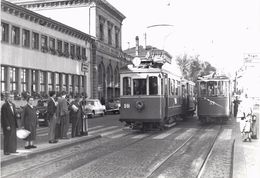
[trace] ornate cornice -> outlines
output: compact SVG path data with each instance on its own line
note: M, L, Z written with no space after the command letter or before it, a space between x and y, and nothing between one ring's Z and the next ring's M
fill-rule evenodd
M29 0L8 0L11 2L22 7L32 10L36 10L62 8L75 7L90 6L92 2L93 3L98 7L102 8L109 12L121 22L125 19L125 16L110 4L105 0L33 0L35 1Z
M4 0L1 0L1 8L2 12L5 12L10 14L21 18L46 27L74 37L79 39L84 40L89 42L94 43L95 39L91 36L85 33L66 25L36 13L24 8L11 3Z

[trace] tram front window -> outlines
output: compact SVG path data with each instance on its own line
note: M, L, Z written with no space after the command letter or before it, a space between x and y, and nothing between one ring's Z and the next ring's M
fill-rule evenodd
M206 96L207 94L207 83L203 81L202 82L201 81L199 85L200 89L200 96Z
M123 95L131 95L131 78L129 77L124 77L123 80Z
M151 77L149 77L149 95L157 95L158 93L158 86L157 77L153 76Z
M209 81L207 86L208 96L217 96L219 92L218 90L218 86L216 81Z
M133 87L134 87L133 89L134 95L146 95L146 87L147 89L146 83L146 79L134 79L133 82Z

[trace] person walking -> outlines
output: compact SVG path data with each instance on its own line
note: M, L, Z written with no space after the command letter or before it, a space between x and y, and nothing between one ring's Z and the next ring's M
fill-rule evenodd
M238 113L237 117L240 118L241 118L240 123L240 130L242 134L243 141L249 140L250 142L251 140L251 136L252 132L251 128L252 118L252 114L253 104L251 99L249 98L248 97L246 93L244 98L243 98L241 103L238 109Z
M57 112L57 116L59 117L61 130L61 139L68 139L67 133L69 128L69 115L68 104L66 98L66 93L67 92L63 91L60 98L58 99Z
M80 105L80 96L76 96L75 100L71 102L70 109L71 107L70 112L71 112L70 117L72 125L72 129L71 136L72 138L76 136L81 136L81 126L82 122L81 121L82 109Z
M17 143L16 130L17 126L16 113L15 105L13 103L14 95L12 95L9 93L5 93L5 103L2 105L1 110L1 126L3 130L3 137L4 143L3 147L4 155L8 155L11 153L18 153L16 152L17 148Z
M49 94L50 98L48 102L47 109L47 119L50 121L48 134L49 138L49 143L56 143L58 142L56 138L55 140L55 133L57 121L56 112L56 110L57 106L56 108L57 102L55 100L56 95L55 91L50 91Z
M23 140L26 140L25 147L25 149L37 148L33 143L33 142L36 138L36 130L38 122L37 116L37 112L35 107L33 107L33 102L34 100L32 96L29 96L27 99L27 104L24 106L21 118L22 118L22 127L27 130L31 132L30 133L28 137Z

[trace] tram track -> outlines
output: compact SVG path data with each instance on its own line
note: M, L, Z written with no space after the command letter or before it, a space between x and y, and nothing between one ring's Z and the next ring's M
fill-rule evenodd
M33 164L30 166L26 167L22 169L19 169L8 174L2 174L1 177L5 178L16 177L20 177L22 172L22 176L28 177L26 176L27 174L29 178L31 174L33 176L35 172L39 172L41 170L47 170L51 167L55 167L55 170L51 170L51 174L40 176L42 175L36 175L39 177L58 177L63 175L65 170L69 171L68 170L68 168L71 170L75 169L87 163L94 161L99 158L112 154L115 152L120 151L130 146L142 141L147 138L152 136L153 135L149 135L145 137L137 140L134 140L130 143L126 143L122 145L122 141L117 143L121 143L116 145L116 139L111 142L108 141L110 140L105 141L102 145L98 145L97 146L90 149L83 149L77 152L76 151L68 154L45 161L38 164ZM95 152L100 152L95 155L99 155L97 156L93 155L89 155L88 153L92 153ZM126 137L133 134L131 133L133 132L129 132L128 134L123 137ZM73 165L67 165L66 162L70 163L73 162ZM107 141L106 150L103 145L106 144ZM62 167L57 167L57 165L59 165ZM56 166L51 166L54 165Z
M176 149L170 154L161 161L155 166L154 167L152 171L145 177L147 178L151 178L156 177L158 176L155 176L157 171L160 172L159 169L163 167L166 162L170 160L170 159L176 155L186 146L197 136L195 135L193 135L186 139L185 142ZM197 176L195 177L199 178L198 177L204 169L203 169L205 165L207 162L206 160L208 159L216 141L218 137L222 130L222 125L221 125L217 132L217 133L214 138L214 139L211 144L210 148L207 153L206 159L203 162L199 170L199 172ZM201 127L198 132L202 132L208 129L209 130L214 126L212 125L211 125L207 127L209 128L203 128Z
M218 132L215 137L212 143L211 144L210 148L207 153L206 158L203 162L203 164L202 164L198 173L196 177L197 178L201 178L202 175L205 170L205 167L209 159L212 152L217 139L219 136L222 130L223 126L222 122L221 125L221 126L218 131Z

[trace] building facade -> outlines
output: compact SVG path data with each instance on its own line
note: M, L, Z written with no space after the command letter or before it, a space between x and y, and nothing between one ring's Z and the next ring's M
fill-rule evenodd
M131 57L123 52L121 47L122 39L122 23L125 18L125 16L105 0L52 0L48 1L40 0L36 1L22 0L17 1L13 0L13 2L23 7L66 24L78 29L94 37L95 39L95 54L93 54L93 63L91 63L91 67L93 74L93 79L91 84L93 93L92 94L93 98L103 99L108 100L119 97L120 90L119 71L121 67L131 62Z
M95 44L95 40L89 35L76 29L21 7L3 0L1 2L1 25L2 29L1 34L1 92L8 91L20 96L22 92L29 92L33 95L47 96L49 91L60 91L64 90L72 95L81 94L91 96L92 92L91 84L92 72L89 67L91 64L92 58L95 53L92 49Z

